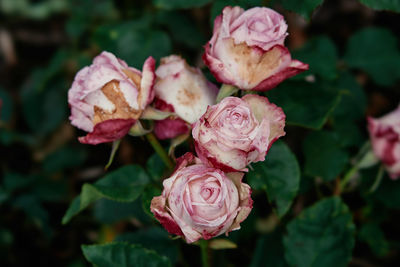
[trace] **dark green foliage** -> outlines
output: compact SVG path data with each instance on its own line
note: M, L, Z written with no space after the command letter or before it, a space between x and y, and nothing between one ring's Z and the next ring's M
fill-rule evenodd
M187 245L184 240L168 233L154 217L150 210L151 199L162 194L163 181L172 175L144 138L127 136L122 139L110 169L104 170L110 151L110 143L93 146L80 144L77 138L87 133L70 125L67 95L77 71L91 64L94 57L105 49L140 70L148 56L154 57L158 66L162 57L174 54L182 56L192 66L201 68L208 80L220 85L202 62L203 47L211 37L214 20L226 6L240 6L245 9L260 6L272 8L283 15L289 27L285 43L293 58L310 65L309 70L286 80L270 91L257 93L268 97L269 101L282 108L286 115L285 136L271 146L264 161L252 164L242 180L252 187L253 208L248 218L240 224L240 229L218 237L238 246L234 249L219 250L209 249L211 266L323 267L356 266L359 262L379 266L395 266L399 260L398 226L400 203L400 180L392 180L378 161L374 166L358 168L359 153L368 141L367 116L379 117L397 106L400 101L399 89L400 73L399 20L400 0L327 1L319 0L151 0L118 1L114 0L19 0L1 0L0 5L1 24L0 35L0 266L28 266L36 261L42 266L147 266L201 266L201 257L198 245ZM176 158L187 151L195 152L191 137L175 149ZM351 168L355 169L349 182L340 186ZM171 141L162 139L161 144L167 152ZM143 126L151 128L155 123L143 120ZM239 91L237 97L255 92ZM212 247L227 246L223 242ZM11 36L11 46L6 45Z
M282 5L285 9L295 12L307 19L310 19L314 10L315 9L324 2L322 1L324 0L307 0L303 1L291 0L278 0Z
M87 183L83 185L81 194L75 198L64 216L62 220L64 224L71 220L71 218L87 207L92 203L100 199L104 198L115 201L124 202L132 202L140 196L149 180L148 176L140 166L134 165L128 165L110 173L100 180L93 184Z
M354 243L354 233L355 227L352 221L352 217L347 206L338 197L332 197L318 202L311 207L303 211L298 217L288 224L287 229L287 234L284 239L285 253L285 257L290 266L306 267L317 266L347 266L351 256Z
M305 159L304 172L308 175L315 177L320 177L326 181L329 181L336 178L341 173L348 161L348 156L346 151L340 147L339 138L331 132L319 131L317 132L313 132L308 135L304 141L303 148Z
M322 78L322 79L331 80L337 78L337 68L336 64L338 59L337 50L334 43L326 36L319 36L309 41L301 48L293 52L293 58L309 64L309 70L301 75L295 76L296 79L303 77L312 73Z
M154 251L146 249L140 246L136 245L130 245L126 243L108 243L110 244L98 245L82 245L82 250L87 260L94 265L99 267L116 266L126 267L131 266L158 267L171 266L171 264L167 258L163 256L157 255Z
M378 10L387 10L389 11L400 12L400 2L396 0L358 0L362 3L371 8Z
M344 58L349 67L361 69L368 73L377 84L385 86L390 86L400 79L400 52L397 39L388 29L378 28L374 28L366 28L354 34L350 39L347 46L347 50Z
M279 141L274 144L268 153L266 160L263 162L255 163L253 166L254 170L250 172L247 176L249 180L249 185L254 189L261 189L266 191L269 201L275 203L278 215L283 216L289 209L294 198L297 194L299 188L300 178L300 169L295 156L283 142Z
M337 104L340 102L340 92L332 85L326 82L314 83L310 83L302 81L287 81L278 86L278 88L267 93L267 97L274 103L282 108L286 115L286 123L314 129L320 129L325 123Z

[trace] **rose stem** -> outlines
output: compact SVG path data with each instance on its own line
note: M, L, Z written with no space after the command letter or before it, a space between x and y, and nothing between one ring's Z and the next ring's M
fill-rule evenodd
M385 165L381 164L378 171L374 184L372 185L369 191L369 193L373 193L379 186L381 182L384 175L383 176L384 172L384 166Z
M201 250L202 262L202 266L205 267L210 267L209 257L208 248L208 241L206 240L200 240L199 242Z
M173 170L174 166L173 162L171 160L168 155L159 142L152 132L145 135L147 139L152 146L153 148L160 157L169 170Z
M368 140L361 148L357 156L356 155L357 160L350 170L345 173L344 177L340 183L340 192L343 191L343 190L347 184L359 169L359 165L363 159L363 154L364 156L366 152L367 153L370 148L370 143Z

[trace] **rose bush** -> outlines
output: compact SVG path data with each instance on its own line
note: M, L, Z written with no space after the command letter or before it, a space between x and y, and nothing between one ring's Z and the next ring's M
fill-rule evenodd
M282 110L274 104L270 103L266 97L250 94L245 96L241 99L236 97L228 97L222 100L219 104L209 107L204 115L194 125L192 133L195 143L196 152L203 162L226 171L247 171L246 165L252 162L263 161L270 146L280 137L284 135L285 115Z
M225 173L220 170L202 164L200 160L196 158L191 153L187 153L177 160L177 166L175 171L170 178L164 180L163 185L164 188L161 196L154 197L151 203L151 211L164 227L172 234L183 236L188 244L196 241L201 238L208 239L240 228L240 224L248 215L252 209L251 188L246 184L241 182L244 173Z
M263 7L256 7L245 11L239 7L228 7L223 8L222 14L215 19L214 24L213 35L211 39L205 46L205 52L203 56L203 60L217 79L219 81L223 83L233 85L241 89L263 91L271 89L284 80L301 72L308 69L308 65L296 60L292 60L290 53L284 45L284 41L287 34L287 25L282 16L271 9Z
M79 138L80 143L95 144L114 141L123 137L140 117L143 111L149 103L153 101L154 95L153 88L155 77L155 60L151 57L147 58L144 64L142 72L134 68L128 66L124 61L117 58L112 54L107 52L103 52L93 60L93 64L84 68L77 73L71 88L68 93L68 102L71 108L71 124L89 133L84 137Z
M386 168L389 174L392 179L396 179L400 177L400 105L397 109L382 117L377 119L369 117L368 120L368 128L372 145L373 150L375 155L382 161Z
M206 110L208 105L214 105L218 89L215 85L208 81L199 69L191 67L180 56L172 55L161 59L161 63L156 71L157 79L154 87L156 99L156 108L160 109L164 111L173 112L175 115L163 120L155 122L155 133L158 138L162 139L173 138L178 135L183 134L189 131L189 125L195 122Z

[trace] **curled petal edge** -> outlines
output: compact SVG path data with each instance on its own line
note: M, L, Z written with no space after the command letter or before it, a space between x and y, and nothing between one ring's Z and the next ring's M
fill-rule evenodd
M78 138L79 142L85 144L98 145L96 144L111 142L115 140L120 139L126 135L129 131L132 126L136 123L136 119L113 119L107 120L102 122L95 125L93 131L87 134L86 136Z

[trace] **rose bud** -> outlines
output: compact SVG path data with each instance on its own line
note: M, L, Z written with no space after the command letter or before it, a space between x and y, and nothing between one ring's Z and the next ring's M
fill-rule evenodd
M287 25L282 16L271 9L263 7L256 7L246 11L239 7L228 7L224 8L222 14L215 18L214 24L213 35L211 39L205 46L205 52L203 56L204 61L218 81L222 83L233 85L241 89L248 90L266 91L273 88L284 80L308 69L308 65L296 60L292 60L290 53L284 45L284 41L287 34Z
M396 179L400 177L400 105L397 109L386 115L378 119L368 117L368 128L374 154L382 161L388 171L389 175L392 179Z
M155 78L154 67L155 69L155 61L151 56L146 60L143 67L143 72L129 66L123 61L117 58L113 54L103 51L100 55L94 58L92 65L85 67L76 74L73 84L68 93L68 99L71 109L71 124L85 131L90 132L84 137L80 137L79 142L89 144L96 144L113 141L121 138L128 133L130 129L140 117L143 111L154 97L153 86Z
M270 103L266 97L250 94L248 94L241 99L236 97L225 97L219 104L209 107L204 115L193 126L192 134L195 142L195 146L197 154L202 161L210 165L221 169L226 172L237 171L248 171L246 167L249 163L254 162L263 161L270 146L280 137L284 135L285 115L282 110L274 104Z
M160 139L166 139L173 138L179 135L189 132L190 124L194 123L206 110L208 105L214 105L218 89L215 85L208 81L199 69L189 66L184 59L176 55L172 55L161 59L161 63L156 72L157 79L154 87L156 99L156 108L165 111L172 112L174 115L164 120L157 121L155 124L155 134Z
M196 158L191 153L187 153L177 160L177 166L175 171L170 178L164 180L162 196L154 197L151 202L151 211L159 222L164 226L169 233L179 235L184 237L187 243L191 243L196 241L201 238L208 239L240 228L240 224L248 215L252 209L251 188L246 184L241 182L244 173L225 173L220 170L202 164L200 160Z

